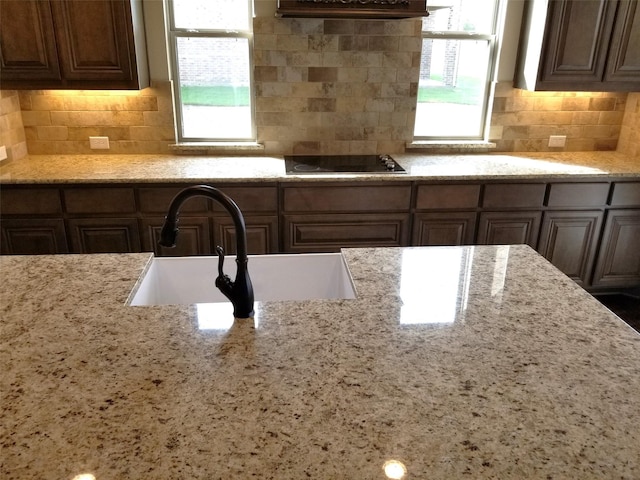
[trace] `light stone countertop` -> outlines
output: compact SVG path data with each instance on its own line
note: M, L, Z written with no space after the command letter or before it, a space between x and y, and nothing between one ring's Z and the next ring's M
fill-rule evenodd
M149 183L185 181L209 182L221 181L228 182L267 181L288 182L311 181L363 181L505 179L516 177L523 179L607 176L639 178L640 174L640 160L614 152L570 152L566 153L477 154L444 155L424 154L393 154L394 158L407 170L407 174L341 174L319 175L286 175L283 157L269 156L240 156L234 157L155 155L51 155L31 156L0 166L0 183L71 183L94 182L121 183L136 182Z
M407 471L406 479L570 479L640 479L640 336L530 248L523 246L426 247L343 250L359 296L354 300L257 303L255 320L240 321L225 329L212 329L211 318L200 318L196 306L131 307L125 304L134 284L149 263L150 254L115 254L36 256L1 256L0 403L0 476L4 479L70 479L89 472L98 480L119 479L384 479L383 465L392 459L403 463Z

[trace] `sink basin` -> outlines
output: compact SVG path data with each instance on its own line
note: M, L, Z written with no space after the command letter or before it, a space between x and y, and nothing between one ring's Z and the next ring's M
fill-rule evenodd
M248 269L252 282L256 301L272 301L326 299L347 299L356 297L351 275L341 254L336 253L305 254L261 255L249 256ZM155 257L146 273L141 278L137 289L130 299L129 304L133 306L179 304L218 303L229 302L214 285L217 274L218 256L194 256L190 257ZM235 256L225 256L224 271L233 281L236 273Z

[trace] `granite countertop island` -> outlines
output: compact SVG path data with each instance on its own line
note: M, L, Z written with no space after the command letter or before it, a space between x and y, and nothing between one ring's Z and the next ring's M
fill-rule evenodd
M640 178L640 160L615 152L584 152L542 153L529 152L509 154L465 154L454 155L432 154L393 154L394 158L407 170L407 174L361 174L333 173L325 175L286 175L283 156L209 156L161 155L142 154L138 155L41 155L31 156L0 166L0 183L10 184L21 183L74 183L95 182L118 183L154 183L184 181L216 182L276 181L280 182L323 181L339 182L344 181L453 180L509 179L514 177L519 179L601 177Z
M2 311L0 337L1 478L6 479L69 479L91 473L97 480L194 478L361 479L401 478L383 469L391 464L408 479L640 478L640 336L527 246L471 246L343 250L357 290L357 299L256 303L256 319L236 322L207 317L197 306L128 307L127 298L150 261L150 254L116 254L0 257L0 297Z

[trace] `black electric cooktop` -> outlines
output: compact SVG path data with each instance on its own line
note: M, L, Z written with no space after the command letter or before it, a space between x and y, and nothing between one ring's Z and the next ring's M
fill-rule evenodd
M286 172L288 174L316 174L339 173L406 173L405 169L401 166L389 155L293 155L289 156L284 156Z

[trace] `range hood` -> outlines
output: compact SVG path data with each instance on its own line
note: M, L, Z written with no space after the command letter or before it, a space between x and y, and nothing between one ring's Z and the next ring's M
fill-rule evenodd
M429 14L427 10L426 0L278 0L276 17L300 17L333 18L396 19L416 17L427 17Z

